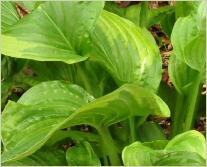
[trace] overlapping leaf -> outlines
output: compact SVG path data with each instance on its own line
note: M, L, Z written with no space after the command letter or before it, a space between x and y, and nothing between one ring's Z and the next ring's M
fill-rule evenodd
M75 146L72 147L67 150L66 154L66 158L69 166L80 166L84 165L85 166L99 166L101 165L100 161L97 156L93 150L93 149L89 143L85 141L85 142L80 143Z
M93 34L92 35L92 40L95 46L95 52L93 58L104 66L114 78L118 85L122 85L124 83L128 83L135 82L142 86L150 88L156 90L160 82L161 76L161 61L158 48L151 34L147 30L136 27L133 23L114 14L106 11L103 11L97 22L97 24Z
M205 163L206 154L205 139L203 135L201 133L194 130L191 130L176 136L170 141L166 144L165 142L161 142L155 141L156 145L155 143L152 148L150 144L136 142L124 148L122 155L124 165L134 166L157 165L191 165L189 166L198 165L204 165ZM192 158L194 155L194 159Z
M6 55L19 58L23 58L36 60L43 61L62 61L70 64L81 61L87 59L87 54L90 49L89 33L91 32L98 17L103 7L104 2L47 2L42 4L34 11L30 15L26 16L4 32L2 36L2 40L3 46L2 53Z
M181 93L185 93L188 87L189 89L191 84L192 85L195 80L195 76L199 75L200 72L203 75L205 68L206 63L205 58L205 47L206 43L205 36L206 33L204 28L205 22L205 12L204 7L205 3L203 1L197 8L196 13L193 14L186 17L182 17L177 20L173 28L171 37L173 46L173 54L169 62L169 75L171 79L177 90Z
M58 166L65 166L67 164L64 151L56 148L42 148L30 156L24 158L20 160L8 162L3 164L3 166L49 166L47 165L53 166L57 165Z
M92 97L80 87L58 81L52 81L48 82L45 82L33 87L29 90L19 99L18 104L10 101L6 106L2 116L2 132L3 142L5 150L2 157L3 162L20 159L31 154L40 148L52 135L57 130L66 127L82 124L87 124L97 128L106 127L135 115L142 116L151 114L168 117L170 114L167 105L156 95L145 89L133 84L128 84L123 86L111 93L93 101ZM10 122L6 121L10 119ZM86 105L89 101L90 103Z
M19 21L20 17L17 12L15 7L15 3L13 2L5 1L7 2L1 2L1 15L2 13L1 22L1 32L3 32L3 33L10 27L14 24Z

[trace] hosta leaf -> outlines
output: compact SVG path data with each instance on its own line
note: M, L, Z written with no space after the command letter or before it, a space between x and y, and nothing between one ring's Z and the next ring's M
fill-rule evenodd
M181 152L174 152L166 154L165 156L153 164L155 166L205 166L206 162L200 155L194 152L183 152L179 151Z
M95 98L100 97L112 91L117 88L117 86L111 77L98 63L93 61L88 60L86 61L75 64L76 70L77 70L76 79L75 83L79 85L85 89L88 93L92 94Z
M19 58L23 58L36 60L43 61L62 61L70 64L88 59L86 54L90 51L89 33L92 31L97 18L99 15L103 7L104 2L46 2L41 4L37 9L27 16L26 16L6 31L4 33L2 36L2 53L6 55Z
M153 122L144 122L139 128L138 126L137 133L140 141L144 142L148 142L158 140L165 140L166 138L165 134L164 133L162 128L157 124Z
M21 19L21 17L17 10L17 4L24 8L24 10L27 9L25 10L29 13L28 14L39 6L42 2L40 1L37 2L33 1L22 1L18 2L10 1L3 1L5 2L1 2L1 5L2 19L1 18L2 29L1 29L3 33L5 32Z
M33 87L24 94L17 103L9 102L3 112L2 119L2 134L5 150L2 157L3 162L20 159L31 154L41 147L52 135L57 130L66 127L83 124L87 124L97 128L106 127L135 115L142 116L150 114L166 117L170 116L170 112L166 104L157 96L151 92L134 84L128 84L124 85L115 91L109 94L95 100L81 88L77 86L58 81L52 81L48 82L44 82ZM89 101L90 103L86 105Z
M174 13L174 7L172 6L166 5L168 6L163 6L156 9L151 9L149 13L148 18L147 27L149 27L155 24L157 24L161 23L162 20L168 17ZM167 20L167 24L166 22L165 25L170 24L172 24L173 27L174 20L175 19L171 18L173 20ZM143 20L145 19L144 17Z
M130 145L125 147L122 153L122 159L125 166L151 166L159 159L164 155L164 152L161 150L153 150L152 148L145 146L140 142L136 141L138 142L135 142Z
M155 140L150 142L146 142L142 143L143 145L149 147L153 149L159 150L164 149L167 144L169 141L165 139L161 139L163 140Z
M14 2L4 1L5 2L1 2L1 27L2 25L1 30L3 34L9 27L10 27L14 24L19 21L20 17L17 12L15 7L15 3Z
M184 17L178 19L175 24L172 31L171 38L173 47L173 51L180 59L184 61L184 49L187 43L189 43L192 39L192 37L196 36L197 32L197 28L196 19L194 18L191 15L187 17L182 18Z
M201 133L194 130L191 130L176 136L170 141L167 143L164 141L154 141L150 143L147 143L135 142L130 145L125 147L122 153L122 157L124 164L124 165L131 166L159 165L166 165L164 166L173 165L204 165L205 163L205 153L206 155L205 148L205 139L203 135ZM194 155L194 160L193 158Z
M65 131L61 130L59 130L55 132L51 138L47 141L45 145L48 146L52 146L58 142L59 142L67 138L69 138L75 141L82 141L99 142L101 140L99 135L89 132L85 132L74 130L69 130Z
M196 37L187 44L184 49L185 49L184 52L185 53L184 56L186 63L192 68L202 73L202 71L204 71L206 60L205 62L206 54L206 39L205 34L203 34Z
M190 89L192 85L195 80L195 76L199 73L195 70L194 70L191 68L184 62L180 59L179 59L177 55L173 54L172 54L170 58L169 63L168 70L170 78L177 91L181 93L185 93L189 92L188 90Z
M155 115L159 115L165 117L170 116L170 112L168 107L159 97L147 90L134 84L126 84L121 87L113 92L99 98L89 104L82 107L70 117L66 121L66 126L81 124L88 124L97 128L102 127L106 127L130 117L135 115L140 116L144 116L150 114ZM133 93L137 91L137 94Z
M2 161L14 160L19 159L31 154L42 146L59 127L62 122L73 112L81 106L87 103L93 98L81 88L75 85L67 84L63 82L54 81L52 82L46 82L38 85L34 87L28 91L19 99L18 104L10 101L5 108L3 112L2 119L2 139L4 146L5 151L2 157ZM31 137L31 132L33 134ZM6 120L10 120L9 122Z
M177 20L173 28L171 37L173 46L173 51L174 55L170 58L169 65L169 76L176 88L180 93L187 92L193 83L195 86L194 80L195 82L195 76L197 76L197 80L201 82L201 74L203 77L205 65L206 64L204 59L205 57L205 31L204 27L205 23L205 17L204 2L199 3L195 7L196 11L186 17L182 17ZM196 70L199 71L200 72L196 72Z
M90 144L91 143L85 142L77 144L74 146L73 146L67 150L66 154L66 158L69 166L99 166L101 165L100 161L97 156L93 150L93 149Z
M146 30L136 26L135 24L112 13L105 11L103 11L97 22L97 24L93 34L92 35L92 40L95 46L95 51L93 58L104 66L109 72L113 77L117 84L120 85L127 83L135 82L142 86L150 88L156 90L160 82L161 76L161 61L158 48L151 34Z
M165 150L170 151L185 151L194 152L198 154L205 159L206 158L206 154L205 139L203 135L200 132L193 130L182 133L176 136L166 145Z
M64 151L56 148L42 148L30 156L24 158L19 160L15 161L8 162L3 164L3 166L49 166L63 166L67 165L67 164Z
M195 13L201 1L177 1L175 6L175 10L176 18L188 16L190 14Z
M32 12L34 10L42 3L44 2L42 1L18 1L17 3L27 10L28 12Z
M110 12L114 13L122 17L124 17L126 12L126 9L128 8L122 8L117 4L112 1L106 1L105 3L104 10L106 10Z

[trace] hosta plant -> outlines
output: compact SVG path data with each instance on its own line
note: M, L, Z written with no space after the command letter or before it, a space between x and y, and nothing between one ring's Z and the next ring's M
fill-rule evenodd
M171 16L177 12L173 6L156 10L148 11L147 2L141 3L140 5L128 8L126 14L122 15L111 10L111 3L80 1L17 2L1 2L2 16L2 87L3 91L2 132L2 165L55 166L71 166L130 165L205 165L205 140L202 134L190 128L186 128L184 133L180 134L169 140L159 125L147 121L148 116L155 116L168 119L171 115L169 107L157 94L162 76L162 63L158 47L153 37L147 28L156 22L162 23L164 28L165 12ZM172 30L172 39L176 54L182 57L195 72L198 65L191 60L186 58L178 52L181 50L183 54L189 50L184 51L183 46L177 46L174 35L181 18L175 22L175 17L171 23L176 25L167 30L168 37ZM192 18L197 20L201 28L195 39L188 41L197 43L203 33L202 8L198 6L198 11L193 10ZM22 88L22 94L12 99L12 90L18 87ZM202 70L196 73L203 75L203 63L202 62ZM138 15L133 15L133 11L140 11ZM176 90L181 90L175 83ZM191 48L190 43L186 47ZM146 21L142 18L146 16ZM199 50L203 53L203 48ZM140 19L135 20L136 16Z

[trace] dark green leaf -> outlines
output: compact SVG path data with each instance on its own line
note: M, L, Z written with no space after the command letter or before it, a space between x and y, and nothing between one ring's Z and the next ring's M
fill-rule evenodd
M165 134L164 133L162 128L157 124L153 122L145 122L140 126L138 127L137 132L139 140L143 142L150 142L156 140L165 140L166 138Z

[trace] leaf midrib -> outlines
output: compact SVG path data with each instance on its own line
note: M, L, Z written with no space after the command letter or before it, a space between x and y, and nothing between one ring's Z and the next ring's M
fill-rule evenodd
M54 26L57 31L66 43L68 45L68 49L70 49L74 50L72 46L66 37L62 32L61 30L54 21L47 13L41 6L40 9L41 9L43 13Z

